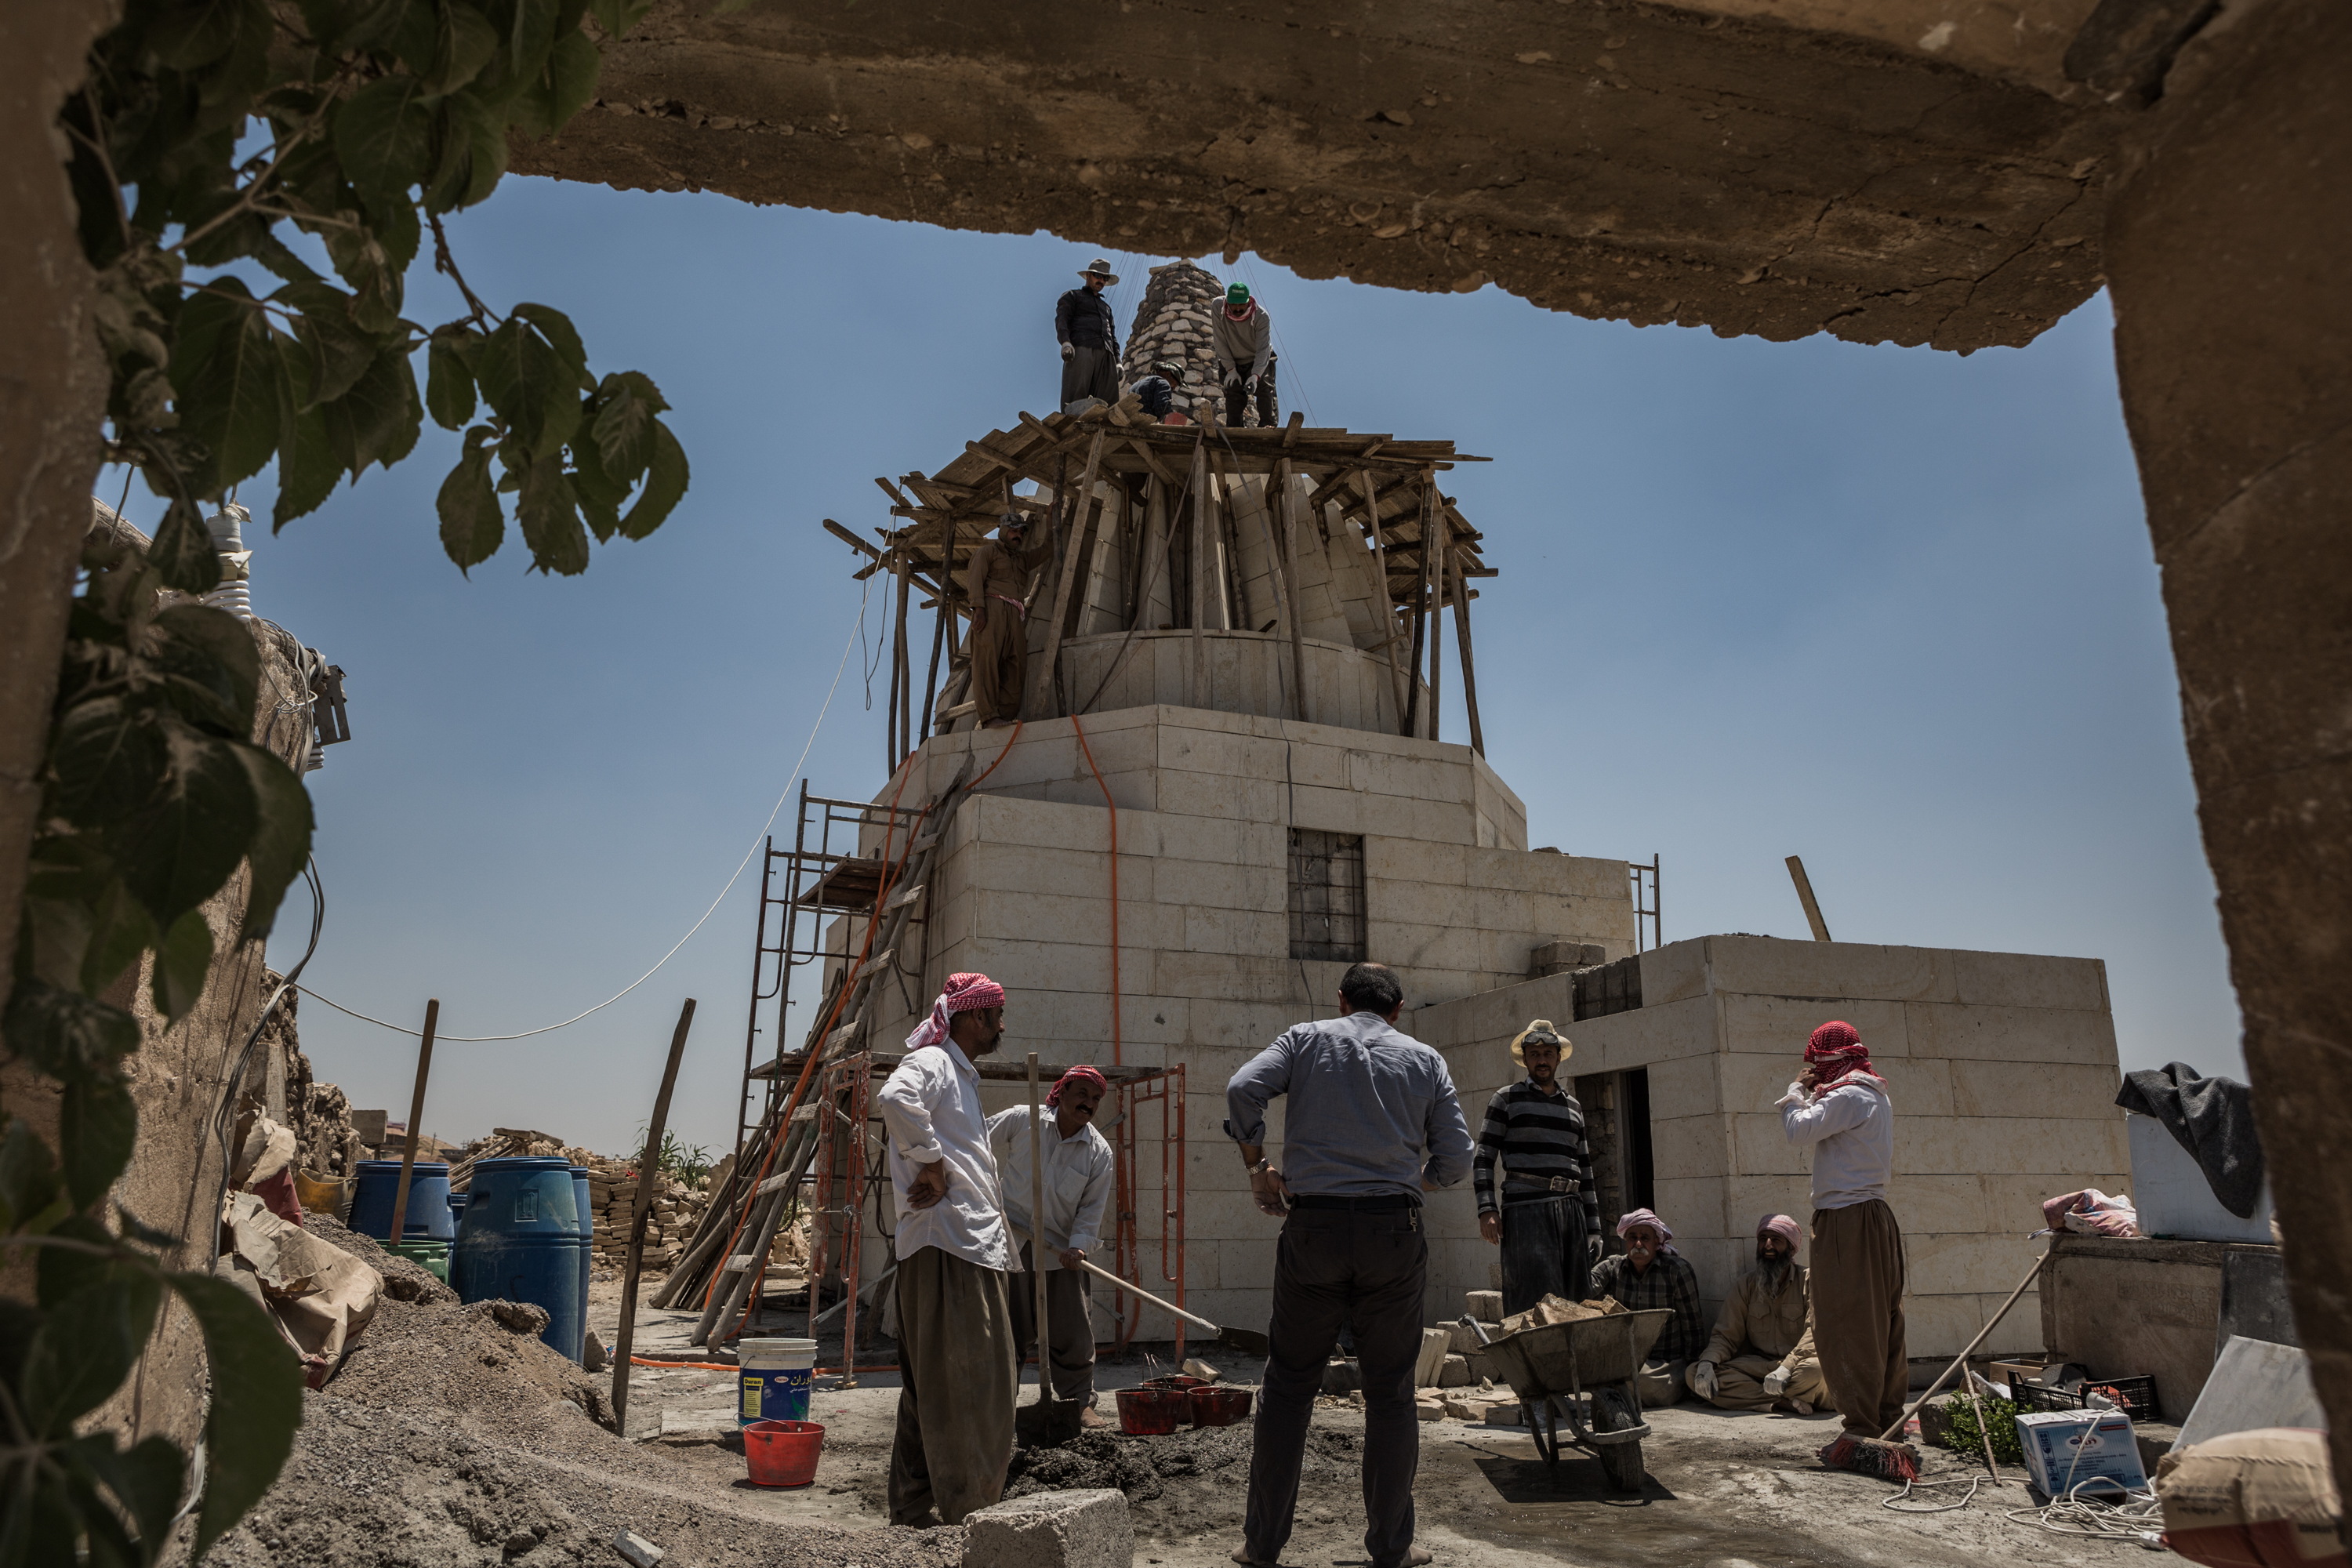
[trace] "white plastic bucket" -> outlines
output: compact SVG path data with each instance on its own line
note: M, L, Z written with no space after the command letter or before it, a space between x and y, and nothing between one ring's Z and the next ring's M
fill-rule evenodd
M748 1338L739 1342L739 1426L764 1420L807 1421L810 1405L811 1377L817 1346L814 1339Z

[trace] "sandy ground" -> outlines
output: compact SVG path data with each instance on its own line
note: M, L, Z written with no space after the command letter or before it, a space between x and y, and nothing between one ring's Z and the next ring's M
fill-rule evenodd
M1570 1452L1551 1477L1525 1432L1444 1421L1424 1424L1416 1498L1419 1539L1443 1565L1590 1564L1601 1568L2057 1568L2137 1560L2137 1545L2060 1538L2003 1516L2031 1504L2018 1474L1955 1511L1905 1515L1884 1506L1895 1489L1819 1468L1814 1452L1836 1434L1834 1417L1734 1414L1686 1405L1648 1413L1654 1434L1643 1445L1650 1483L1639 1498L1611 1493L1593 1458ZM1251 1434L1246 1426L1153 1439L1090 1433L1064 1456L1024 1455L1014 1465L1012 1491L1053 1485L1119 1485L1130 1494L1140 1563L1172 1568L1223 1568L1240 1535ZM803 1491L759 1495L762 1515L857 1530L887 1521L885 1492L897 1394L895 1373L865 1373L849 1388L838 1375L817 1378L810 1414L828 1430L815 1484ZM719 1494L741 1488L746 1466L733 1435L735 1384L731 1372L638 1368L633 1370L627 1426L633 1441L673 1453ZM1292 1568L1358 1568L1365 1563L1360 1463L1362 1414L1343 1402L1318 1401L1295 1532L1282 1561ZM645 1312L640 1318L639 1344L677 1343L692 1317ZM1138 1357L1101 1365L1097 1387L1132 1386L1157 1369ZM1929 1451L1926 1481L1982 1474L1946 1452ZM591 1323L608 1335L617 1318L616 1296L592 1310ZM1948 1501L1966 1491L1965 1484L1932 1494ZM1034 1376L1024 1375L1024 1402L1034 1397Z

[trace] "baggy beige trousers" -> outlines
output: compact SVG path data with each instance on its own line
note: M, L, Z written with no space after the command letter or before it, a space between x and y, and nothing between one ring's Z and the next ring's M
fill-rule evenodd
M1045 1273L1050 1323L1047 1346L1054 1398L1095 1404L1096 1342L1090 1321L1085 1274L1059 1268ZM1024 1356L1034 1349L1036 1275L1026 1270L1032 1260L1030 1244L1023 1243L1017 1258L1024 1269L1009 1277L1008 1289L1013 1330L1020 1352Z
M1846 1433L1876 1438L1901 1416L1909 1385L1902 1304L1906 1278L1901 1236L1895 1217L1885 1201L1874 1199L1855 1205L1813 1211L1811 1284L1813 1334L1832 1402L1843 1417Z
M988 619L974 639L970 660L976 725L996 719L1018 720L1023 701L1030 633L1024 616L1002 600L992 600L987 606Z
M1019 1371L1006 1274L983 1268L936 1247L923 1247L900 1260L895 1284L902 1384L887 1490L892 1525L927 1524L935 1506L941 1523L959 1525L969 1512L1000 1500L1014 1444L1014 1416Z
M1781 1358L1761 1354L1745 1354L1717 1364L1716 1391L1709 1402L1722 1408L1767 1410L1776 1403L1775 1397L1764 1390L1763 1380L1780 1366ZM1813 1357L1797 1362L1790 1382L1780 1398L1819 1405L1829 1403L1822 1363Z

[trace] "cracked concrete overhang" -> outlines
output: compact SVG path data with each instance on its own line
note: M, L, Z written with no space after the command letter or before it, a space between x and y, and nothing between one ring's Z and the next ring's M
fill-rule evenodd
M2094 0L2021 0L2010 5L1807 0L1717 0L1714 11L1576 0L1378 0L1343 6L1160 0L753 5L719 16L712 0L666 0L607 55L598 100L556 141L515 143L515 169L631 188L684 189L992 232L1048 231L1087 247L1166 256L1250 250L1302 274L1430 291L1497 285L1549 310L1787 340L1812 333L1959 350L2027 343L2098 288L2105 166L2134 113L2066 83L2061 63Z

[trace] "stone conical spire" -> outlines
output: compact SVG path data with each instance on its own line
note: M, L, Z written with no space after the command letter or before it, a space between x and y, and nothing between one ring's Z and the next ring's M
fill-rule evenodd
M1207 411L1200 406L1214 397L1218 384L1211 340L1213 316L1224 289L1214 276L1189 260L1179 260L1150 268L1150 280L1133 318L1125 362L1124 385L1151 374L1150 365L1157 360L1173 360L1185 365L1189 374L1177 397L1178 408L1197 419Z

